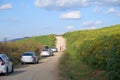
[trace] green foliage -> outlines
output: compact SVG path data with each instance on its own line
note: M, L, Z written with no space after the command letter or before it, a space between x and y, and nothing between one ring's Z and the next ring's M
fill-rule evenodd
M118 56L120 55L120 52L116 51L119 49L120 49L120 48L116 48L117 47L115 46L120 46L120 25L114 25L116 26L112 26L99 29L93 30L87 30L81 31L69 32L63 35L66 38L67 42L67 52L70 54L71 58L76 56L76 59L73 60L78 61L79 61L86 64L87 65L91 68L93 69L102 70L102 71L106 70L107 72L108 77L111 76L111 78L107 80L115 80L114 77L118 77L116 76L120 75L120 66L118 69L117 67L119 66L118 63L120 59ZM117 71L113 69L112 64L114 63L114 68L116 64ZM112 56L112 54L116 53L117 52L116 58L115 56ZM72 66L74 67L72 68L76 71L75 69L79 67ZM104 77L104 78L105 80L105 78L104 74L102 77ZM82 76L80 75L76 77ZM101 79L99 80L103 80L103 78ZM95 76L98 74L93 75ZM114 48L116 49L114 50L113 50ZM114 75L111 74L116 74ZM98 80L97 77L96 79ZM73 80L75 79L70 79ZM68 65L67 67L69 67ZM119 80L119 78L117 79ZM79 80L78 78L77 80ZM82 80L84 80L83 78ZM113 60L113 63L112 62ZM94 70L93 71L94 73ZM110 71L111 70L113 71Z
M109 55L110 58L107 59L106 72L107 70L107 80L120 80L120 35L116 36L113 36L113 38L115 42L113 44L114 48L113 46L110 53L110 57Z
M114 52L116 52L116 50L113 51L112 48L113 50L116 46L114 44L120 45L120 34L118 35L119 34L115 34L110 36L105 36L97 38L98 39L88 41L83 43L80 48L79 50L82 61L94 68L105 69L106 67L107 61L108 63L107 59L109 59ZM112 54L110 54L111 52Z
M47 36L33 37L34 38L24 39L19 41L13 42L4 42L0 43L0 53L4 53L8 55L9 57L13 59L14 64L19 64L20 62L20 58L22 53L24 52L28 52L33 51L31 52L36 52L38 56L40 55L40 51L42 50L44 45L48 45L51 46L55 45L55 40L56 40L54 36L55 35L49 35Z
M60 70L60 74L65 78L61 80L90 80L90 77L86 75L90 75L92 71L89 67L88 69L88 66L84 64L77 59L76 60L76 56L71 56L71 54L66 51L65 50L65 54L63 54L60 60L60 67L59 65L61 72Z
M20 43L25 42L31 41L32 42L41 43L43 45L47 45L53 47L51 46L55 46L55 43L56 39L52 33L51 35L39 36L25 39L17 41L18 42Z
M19 64L21 55L23 52L31 51L35 52L34 51L39 55L39 53L43 46L39 43L38 45L38 43L29 41L29 42L18 43L16 42L10 42L0 43L0 53L4 53L8 55L11 59L13 59L14 64Z

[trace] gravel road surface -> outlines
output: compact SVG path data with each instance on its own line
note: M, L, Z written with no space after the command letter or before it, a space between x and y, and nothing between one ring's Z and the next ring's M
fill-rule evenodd
M48 57L40 60L39 63L40 64L29 64L16 66L18 67L16 68L14 73L10 74L8 75L10 76L0 76L0 80L59 80L60 78L58 72L58 65L59 59L63 50L65 49L65 42L64 38L63 38L60 36L56 37L57 41L56 40L56 45L59 51L60 52L55 53L55 56ZM61 47L61 51L60 49Z

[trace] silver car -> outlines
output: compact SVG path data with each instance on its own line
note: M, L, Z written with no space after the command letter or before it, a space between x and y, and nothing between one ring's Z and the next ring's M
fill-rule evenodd
M14 72L14 69L12 61L7 57L8 56L4 54L0 54L0 74L3 74L8 75L10 73Z
M53 56L54 54L54 52L50 49L45 49L41 51L40 56L42 57Z
M35 52L24 52L21 57L21 64L28 63L35 63L33 64L38 63L39 60L38 57L37 57Z
M49 48L54 52L58 52L58 49L55 47L51 47L53 48Z

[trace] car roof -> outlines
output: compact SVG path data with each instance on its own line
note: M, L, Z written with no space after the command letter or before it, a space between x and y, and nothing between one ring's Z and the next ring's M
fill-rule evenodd
M41 51L48 51L50 49L44 49Z
M35 52L25 52L22 54L35 54Z
M23 52L26 53L36 53L34 52Z
M2 57L2 55L6 55L2 53L1 55L0 53L0 57Z

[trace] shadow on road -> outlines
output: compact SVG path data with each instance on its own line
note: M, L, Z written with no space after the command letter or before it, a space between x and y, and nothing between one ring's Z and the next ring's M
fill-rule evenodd
M15 71L13 72L15 73L11 73L7 76L11 76L19 74L25 72L25 70L17 70ZM5 74L0 74L0 76L5 76Z
M26 71L27 70L18 70L14 71L15 72L8 75L10 76L20 74Z
M21 65L22 64L15 66L15 69L28 67L31 65L35 65L43 63L44 62L40 62L40 61L36 64L32 63L28 63Z
M14 69L23 68L28 67L28 65L19 65L14 67L16 68Z

